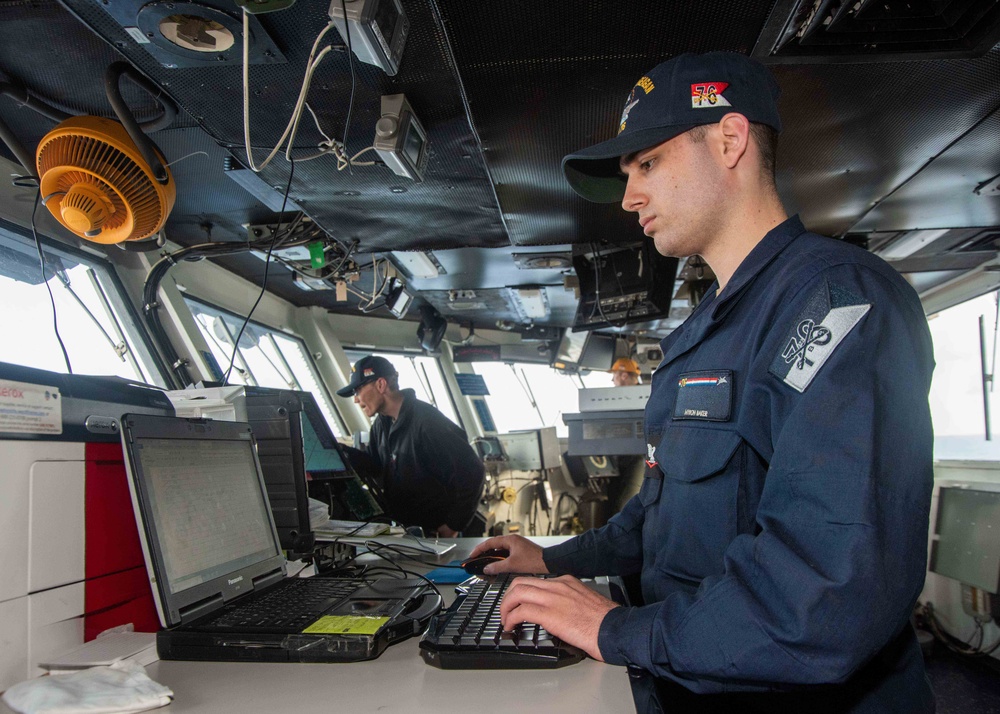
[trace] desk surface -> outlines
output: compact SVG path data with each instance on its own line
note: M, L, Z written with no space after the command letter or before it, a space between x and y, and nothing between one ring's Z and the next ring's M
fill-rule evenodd
M419 656L416 637L389 647L377 660L359 663L327 664L219 663L160 661L146 667L151 678L172 688L176 697L167 711L221 714L294 711L298 714L341 712L439 712L471 707L478 714L506 713L526 710L550 712L635 712L626 669L589 660L555 670L441 670L426 664ZM440 558L441 564L465 556L480 539L458 539L458 547ZM546 545L563 538L534 538ZM447 598L453 586L443 585L439 587ZM10 711L0 701L0 711Z

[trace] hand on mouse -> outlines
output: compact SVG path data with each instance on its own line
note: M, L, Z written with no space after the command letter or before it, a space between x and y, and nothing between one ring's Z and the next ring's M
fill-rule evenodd
M503 560L486 566L483 574L492 575L507 572L542 574L548 573L542 555L542 548L523 537L518 535L510 535L491 538L477 545L470 555L471 559L491 549L503 549L509 551L509 556Z
M604 661L597 642L600 626L607 613L618 605L589 588L576 578L568 575L550 579L530 578L516 578L504 594L500 608L504 630L509 631L515 626L524 622L536 623L563 641L581 648L595 660Z

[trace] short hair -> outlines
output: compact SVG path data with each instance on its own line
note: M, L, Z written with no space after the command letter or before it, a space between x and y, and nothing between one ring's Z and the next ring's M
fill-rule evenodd
M775 183L778 132L771 126L756 122L750 122L750 134L757 145L760 156L760 166L762 173L770 179L771 183ZM691 129L687 133L693 143L703 143L711 124L704 124Z
M384 377L391 392L395 392L399 391L398 373Z

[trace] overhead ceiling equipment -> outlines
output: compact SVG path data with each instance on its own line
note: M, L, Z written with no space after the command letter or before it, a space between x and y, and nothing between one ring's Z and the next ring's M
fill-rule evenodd
M852 62L915 58L956 58L982 56L1000 41L1000 3L993 0L865 0L779 0L775 5L753 51L753 56L772 62Z
M151 56L162 68L175 69L202 67L239 66L242 62L242 23L239 11L231 0L201 0L197 2L174 1L145 3L140 0L117 0L99 5L128 35L132 42ZM287 61L278 46L272 41L259 21L251 14L248 18L248 63L253 64L282 64ZM249 13L281 9L282 3L249 1L245 4ZM127 39L114 42L119 49L125 50L129 43ZM99 27L88 23L99 34Z
M36 165L43 204L63 226L85 240L106 244L144 241L160 231L173 207L176 196L176 187L163 155L143 131L163 128L171 123L176 114L176 108L155 85L122 61L109 66L105 76L105 86L109 102L122 123L99 117L88 116L67 118L41 140L36 152ZM156 98L162 109L161 117L141 125L135 120L120 94L119 83L124 75ZM150 241L139 248L156 248L158 241Z
M64 121L42 139L37 151L37 164L44 204L62 225L79 237L98 243L111 244L145 239L157 233L165 222L174 204L176 189L168 168L166 184L158 183L125 129L116 122L98 117L75 117Z
M42 138L33 157L6 126L0 121L0 137L22 164L28 175L26 185L39 186L42 201L59 223L80 238L102 244L124 244L131 241L133 249L141 250L159 247L160 239L145 241L160 231L175 203L176 187L161 152L143 132L158 130L170 125L176 116L177 108L161 89L124 62L111 63L105 74L104 84L108 100L121 123L95 116L72 116L29 95L25 89L0 82L0 92L59 125ZM119 85L122 76L127 78L154 97L161 109L160 115L142 124L136 121L121 95Z
M410 25L408 18L399 0L331 0L329 14L339 33L350 46L358 60L378 67L392 77L398 72Z
M426 131L403 94L395 94L381 97L381 116L375 127L374 149L390 169L397 175L406 177L416 182L423 181L428 156Z

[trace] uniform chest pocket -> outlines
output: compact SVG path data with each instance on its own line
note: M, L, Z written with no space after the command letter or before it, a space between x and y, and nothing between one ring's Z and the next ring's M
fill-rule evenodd
M673 575L696 581L723 572L723 555L738 532L738 516L740 484L743 468L745 446L739 434L729 430L675 427L664 433L658 453L664 477L657 515L659 542L664 544L657 557L657 568Z

